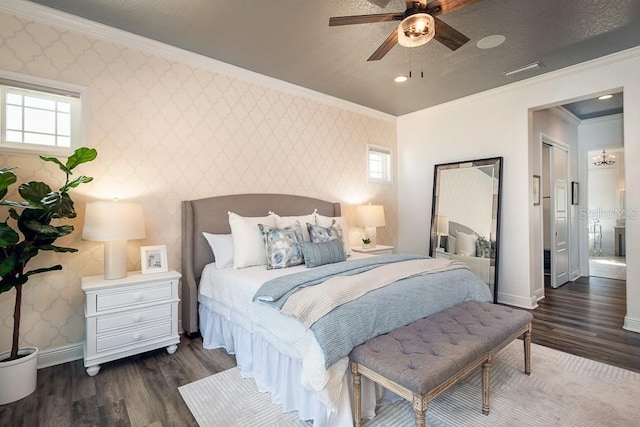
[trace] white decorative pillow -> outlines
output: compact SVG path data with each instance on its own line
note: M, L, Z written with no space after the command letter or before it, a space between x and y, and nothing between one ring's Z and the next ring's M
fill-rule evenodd
M267 265L267 260L263 237L258 225L259 223L273 227L275 223L273 216L255 217L244 217L229 211L229 222L232 234L234 252L233 259L233 265L234 269L238 269L258 265Z
M204 232L203 235L207 241L214 255L216 268L220 269L233 266L234 255L232 234L215 234Z
M447 238L447 252L451 253L452 254L457 254L457 240L455 236L449 235Z
M275 227L282 228L295 225L297 221L301 227L303 235L303 240L309 242L310 238L308 231L305 225L308 223L316 224L316 213L315 211L312 213L307 215L297 216L279 216L278 214L271 212L270 215L274 216L275 222Z
M477 238L475 234L469 234L458 231L457 236L457 252L459 255L475 257L476 255L476 242Z
M351 247L350 242L350 238L349 229L346 217L329 217L318 214L316 216L316 224L320 226L328 228L332 226L334 219L337 226L338 224L342 231L342 239L346 256L349 256Z

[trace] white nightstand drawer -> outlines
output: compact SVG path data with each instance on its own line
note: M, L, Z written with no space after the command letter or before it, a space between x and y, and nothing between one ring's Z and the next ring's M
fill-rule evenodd
M150 326L146 328L133 329L123 333L116 334L99 337L97 339L96 351L101 352L124 346L128 346L135 343L139 343L158 338L171 336L172 328L171 318L166 321L159 324Z
M167 300L171 299L172 293L171 282L166 281L153 284L153 286L147 286L133 287L125 291L107 292L96 295L96 310L100 311L133 305L138 305L149 302Z
M171 319L172 313L172 305L163 305L141 310L129 311L121 313L105 315L97 318L96 327L96 331L98 334L102 332L121 327L134 327L144 322L157 321L163 319Z

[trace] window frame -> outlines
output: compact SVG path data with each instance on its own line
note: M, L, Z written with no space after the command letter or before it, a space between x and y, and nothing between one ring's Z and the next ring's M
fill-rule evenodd
M88 89L85 87L38 77L23 74L0 70L0 153L34 154L43 155L68 156L72 154L76 148L82 147L87 139L88 119ZM71 111L70 147L6 141L6 96L7 88L13 88L22 93L32 93L36 95L41 94L43 98L52 98L60 100L70 101Z
M393 184L393 151L391 147L371 144L367 144L366 158L367 168L367 182L372 183L386 184L390 185ZM370 154L375 152L386 155L382 173L383 177L381 178L373 177L371 174Z

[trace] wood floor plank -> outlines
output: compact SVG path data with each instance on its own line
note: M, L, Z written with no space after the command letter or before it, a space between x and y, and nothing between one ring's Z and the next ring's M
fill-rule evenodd
M20 401L0 406L0 426L67 426L90 425L110 427L167 426L197 426L195 420L178 392L178 387L236 366L235 357L220 349L208 350L203 348L202 339L183 336L176 352L173 356L161 349L104 364L96 377L88 377L80 360L39 370L37 391ZM624 281L596 278L582 278L556 289L545 288L546 297L539 302L539 308L531 311L534 316L532 342L634 371L640 372L640 334L622 330L626 308L626 285Z

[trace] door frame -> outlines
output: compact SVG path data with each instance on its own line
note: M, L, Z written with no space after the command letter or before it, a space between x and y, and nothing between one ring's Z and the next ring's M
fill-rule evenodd
M567 173L567 184L565 198L568 203L568 196L570 169L570 159L571 151L569 145L555 140L547 134L540 132L538 141L539 147L540 159L542 159L542 151L545 144L562 150L566 152L565 162L565 166ZM568 270L570 270L571 260L571 254L574 249L571 244L572 216L570 212L570 203L567 204L567 254ZM538 246L544 253L544 214L542 211L541 216L541 225ZM555 284L554 272L555 274L555 268L552 254L551 261L551 284ZM550 245L552 249L555 248L555 237L553 234L549 237L553 240ZM554 221L550 218L551 231L555 230ZM550 173L549 169L544 171L541 164L541 175ZM555 198L552 182L550 196ZM571 271L568 271L568 277L571 281ZM544 296L544 283L541 286ZM541 276L544 282L544 270ZM540 269L544 269L544 265L540 265ZM550 208L550 215L554 212ZM551 179L547 175L545 179ZM555 202L550 204L555 206Z

